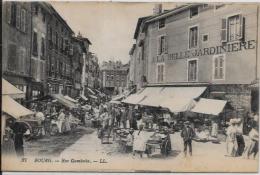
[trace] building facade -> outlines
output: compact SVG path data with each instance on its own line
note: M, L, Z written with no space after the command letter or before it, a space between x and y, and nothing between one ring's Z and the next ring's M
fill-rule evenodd
M139 26L136 42L136 47L131 53L138 56L132 57L138 62L139 57L138 50L142 49L146 75L148 86L163 86L167 85L176 86L192 86L202 84L207 85L208 93L208 98L213 98L227 100L234 110L240 114L233 114L241 116L250 111L258 111L258 92L257 88L252 88L252 84L257 84L259 76L258 68L259 64L259 45L257 44L259 37L259 6L253 5L215 4L197 4L193 5L184 5L165 12L159 9L159 13L145 19ZM141 71L142 68L135 66L136 72ZM145 74L139 73L139 78Z
M26 99L29 99L30 97L28 92L30 91L31 71L30 63L31 59L30 60L31 50L31 29L32 25L31 12L31 3L23 2L3 2L2 15L3 18L2 23L2 67L3 77L12 84L18 88L26 93Z
M72 30L60 15L56 11L53 7L49 5L51 12L49 20L47 24L47 62L47 77L48 93L53 94L58 93L66 95L71 95L73 86L72 63L72 58L73 52L71 43L71 39L74 33Z
M103 62L101 67L102 87L103 89L107 91L108 94L114 94L122 93L125 89L126 91L127 83L127 79L128 69L129 65L127 64L123 65L120 61L113 62L115 61L111 61L107 62Z

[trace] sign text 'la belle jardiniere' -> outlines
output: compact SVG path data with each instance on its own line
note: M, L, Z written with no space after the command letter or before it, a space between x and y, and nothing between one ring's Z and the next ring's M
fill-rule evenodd
M196 57L208 55L216 55L225 53L230 52L236 52L244 50L255 49L256 45L256 41L254 40L248 40L250 41L243 42L239 42L229 43L225 45L209 47L205 48L189 50L180 52L173 53L169 53L167 58L167 55L165 55L157 56L157 62L164 61L166 57L169 61L170 60L182 59Z

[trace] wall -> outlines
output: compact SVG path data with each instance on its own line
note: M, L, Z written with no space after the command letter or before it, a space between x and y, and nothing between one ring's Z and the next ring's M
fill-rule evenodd
M252 40L257 40L256 35L256 5L225 5L227 6L216 10L210 7L210 8L200 13L198 17L189 19L189 11L185 11L180 14L167 18L166 23L166 28L158 30L157 22L151 23L148 28L149 49L148 72L148 83L156 83L157 49L157 38L159 35L166 34L168 41L168 53L165 57L164 61L166 66L165 79L164 83L181 82L187 82L187 58L172 60L168 60L168 55L172 53L184 52L188 50L188 37L189 27L195 25L199 25L199 39L198 48L203 48L221 45L220 37L221 23L221 19L229 15L242 14L245 18L245 41ZM236 52L232 52L226 53L226 75L225 80L213 80L212 77L213 68L212 59L213 55L195 57L193 58L198 58L198 82L210 82L214 84L245 84L250 83L255 79L256 49L252 49L248 50L244 50ZM207 34L209 34L209 40L205 43L202 42L202 34Z

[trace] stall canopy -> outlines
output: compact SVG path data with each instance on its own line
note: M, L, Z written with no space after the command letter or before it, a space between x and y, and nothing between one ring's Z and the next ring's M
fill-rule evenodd
M6 80L2 78L2 95L8 95L13 98L16 99L21 98L25 98L25 93L17 88L7 81Z
M66 96L63 97L70 101L74 103L77 103L78 101L66 95Z
M93 95L97 95L96 94L92 89L88 88L87 88L89 92Z
M20 117L24 116L33 115L34 113L34 112L24 107L10 97L11 96L6 95L4 96L2 96L2 111L13 117L17 119Z
M158 107L168 108L170 111L175 112L182 112L190 110L194 105L195 104L194 99L200 97L202 93L206 90L206 87L170 87L152 88L148 87L143 91L143 95L145 92L145 96L136 104L147 106Z
M76 108L79 107L75 104L77 103L74 103L71 101L65 98L63 95L59 94L52 94L51 96L55 99L60 103L69 108Z
M84 95L80 95L80 96L83 100L88 101L88 98Z
M228 101L221 100L209 99L201 98L196 104L194 108L190 111L198 113L213 115L217 115L216 116L223 111L224 108L227 102Z

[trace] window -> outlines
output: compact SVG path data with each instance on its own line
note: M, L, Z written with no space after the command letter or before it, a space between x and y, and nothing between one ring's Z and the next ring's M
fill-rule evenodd
M33 47L32 45L33 49L32 47L32 53L34 56L38 56L38 43L37 36L37 32L34 31L33 34Z
M198 6L190 8L190 18L192 18L198 15Z
M167 53L167 45L166 36L160 36L158 39L158 49L157 47L158 51L158 55L160 55L164 53Z
M45 39L46 38L42 37L41 44L41 58L44 59L45 53Z
M238 15L230 16L230 17L222 19L221 37L221 41L224 42L231 42L240 40L244 38L244 18L240 14Z
M46 20L46 14L43 10L42 13L42 20L44 24Z
M191 27L189 31L189 48L191 49L192 48L196 48L198 44L198 28L196 25L195 27Z
M16 26L16 16L17 10L16 12L17 9L16 4L13 2L12 1L11 8L11 19L10 23L12 26Z
M164 18L162 19L160 19L159 22L159 29L162 28L166 27L165 26L165 23L166 19Z
M16 70L17 66L16 62L17 60L17 49L15 44L9 44L8 49L8 65L7 65L9 70Z
M20 27L21 21L21 8L18 4L16 7L16 27L19 31L20 29L21 25Z
M21 73L25 73L26 71L26 66L27 68L25 61L26 63L26 49L24 47L20 47L19 52L19 65L20 71Z
M58 34L56 31L55 42L55 47L57 51L58 49L58 43L59 39Z
M197 70L198 65L197 64L198 60L196 59L191 59L189 60L188 61L188 81L197 81L197 74L198 68Z
M214 55L213 58L213 79L216 80L221 80L225 79L225 55Z
M208 34L204 34L202 37L202 41L204 42L207 42L208 40Z
M34 11L35 15L38 15L39 9L40 8L36 5L34 8Z
M25 9L21 9L21 31L26 32L26 14L27 14Z
M165 72L164 67L164 63L159 63L161 64L157 64L157 82L163 82L164 80L164 70Z

